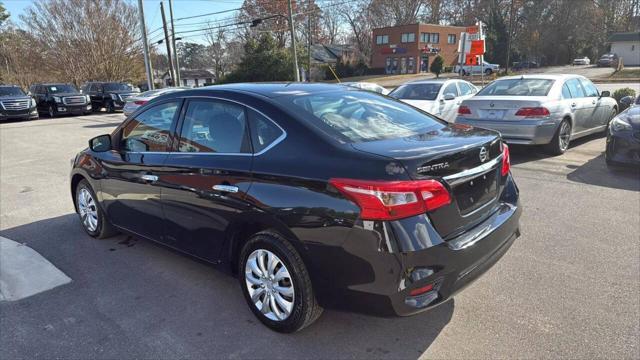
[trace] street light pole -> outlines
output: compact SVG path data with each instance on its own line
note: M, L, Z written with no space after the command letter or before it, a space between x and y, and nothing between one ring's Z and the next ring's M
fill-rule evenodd
M290 28L291 38L291 47L293 59L293 64L294 78L296 82L300 82L300 76L299 72L296 45L293 16L292 11L292 5L291 0L287 0L288 8L288 16Z
M173 13L172 6L172 0L169 0L169 7L171 27L172 37L172 45L174 53L175 61L175 68L176 82L175 86L180 86L181 80L180 72L179 57L178 50L176 46L175 30Z
M175 80L176 80L173 66L173 62L171 52L171 44L169 40L169 34L167 29L167 25L164 8L162 0L160 3L160 7L162 20L165 39L167 50L167 55L169 66L169 73L174 87L175 85Z
M138 0L139 13L140 25L142 34L143 48L145 67L147 78L147 83L149 91L154 89L154 84L152 67L149 54L149 47L146 30L146 26L144 16L143 4L143 0Z

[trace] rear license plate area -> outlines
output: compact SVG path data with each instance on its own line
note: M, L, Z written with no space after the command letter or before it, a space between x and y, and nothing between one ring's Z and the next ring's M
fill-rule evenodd
M497 182L496 171L492 169L492 171L476 177L466 182L455 186L453 190L458 207L462 215L468 214L481 207L495 198L497 194Z

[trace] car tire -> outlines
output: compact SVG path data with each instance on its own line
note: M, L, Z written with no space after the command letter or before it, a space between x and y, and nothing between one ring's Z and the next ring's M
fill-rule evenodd
M107 104L107 112L110 113L114 113L115 111L115 107L112 101L109 101Z
M47 113L49 117L50 118L54 118L55 116L55 112L52 105L49 105Z
M551 141L547 146L548 152L553 155L560 155L564 154L569 147L570 143L571 131L571 123L568 119L564 119L560 124L553 137Z
M492 69L487 69L484 71L485 75L489 76L490 75L493 73Z
M277 233L268 231L258 233L250 238L243 247L240 253L238 275L241 288L248 305L253 313L264 325L277 332L290 333L298 331L313 323L321 314L323 310L316 301L309 275L300 255L289 242Z
M100 239L110 237L117 234L118 232L108 220L100 205L98 204L96 195L89 183L83 179L78 184L76 188L75 198L76 200L76 210L79 216L81 224L86 233L92 237Z

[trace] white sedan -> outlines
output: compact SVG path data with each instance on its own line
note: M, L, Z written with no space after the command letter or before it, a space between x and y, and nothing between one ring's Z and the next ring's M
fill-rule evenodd
M433 79L431 80L423 80L406 83L393 90L389 95L422 110L437 116L449 122L454 122L457 115L458 107L462 101L473 96L478 90L474 85L467 81L455 79Z
M590 59L586 56L582 58L577 58L573 60L573 65L590 65Z
M339 84L361 89L364 90L376 92L385 95L389 94L389 90L377 84L368 82L342 82Z

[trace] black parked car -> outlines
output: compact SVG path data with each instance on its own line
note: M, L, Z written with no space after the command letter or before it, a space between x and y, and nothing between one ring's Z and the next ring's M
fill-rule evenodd
M619 59L617 54L609 53L610 54L605 54L600 57L597 61L597 66L600 67L608 67L617 66Z
M36 102L38 112L45 113L52 118L58 115L67 114L71 114L78 115L91 113L91 106L87 96L80 93L72 84L54 83L47 84L35 84L30 87L30 91Z
M535 69L539 68L539 64L535 61L523 61L521 62L517 62L513 64L512 69L517 71L521 70L530 69Z
M10 119L21 119L23 120L38 119L38 113L36 109L36 105L34 99L26 94L24 92L19 86L11 85L0 85L0 121Z
M71 193L85 231L93 237L105 237L117 230L150 239L204 259L237 276L249 307L264 324L280 332L296 331L313 322L325 307L383 315L410 315L442 303L484 273L507 251L519 234L519 194L510 172L509 152L498 133L445 122L394 99L358 89L326 84L234 84L169 93L142 106L111 133L90 140L90 147L76 155L71 174Z
M112 113L123 108L128 98L137 94L138 92L133 89L130 85L124 83L110 82L89 82L82 86L82 92L90 96L92 105L94 110L98 112L101 108L105 108L107 112Z
M607 166L631 165L640 166L640 106L633 106L622 112L615 117L610 121L607 133L605 158Z

